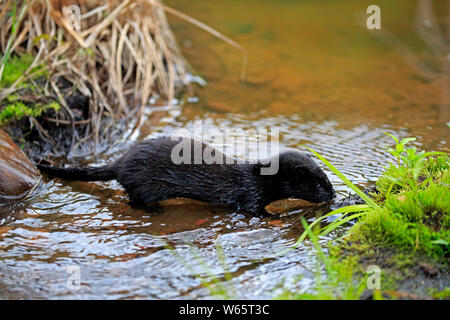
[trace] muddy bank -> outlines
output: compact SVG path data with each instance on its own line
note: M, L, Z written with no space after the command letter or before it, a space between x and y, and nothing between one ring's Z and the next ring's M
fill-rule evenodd
M380 267L382 271L382 282L391 284L386 285L391 290L383 290L383 297L386 299L431 299L448 298L448 291L446 296L441 296L438 294L444 292L450 287L449 266L445 261L437 261L426 256L418 254L413 257L402 257L402 252L395 249L378 248L374 252L368 253L359 253L361 256L361 263L364 269L374 265ZM360 298L365 299L373 299L373 292L368 291Z
M27 116L19 119L13 119L4 124L3 128L15 142L19 144L32 161L38 162L45 158L57 163L78 162L95 152L103 152L111 145L111 141L117 140L126 128L124 119L116 119L112 117L104 116L101 120L102 133L95 139L91 138L92 130L91 126L92 118L91 112L93 101L86 96L74 90L62 79L58 84L60 92L63 96L65 107L57 104L57 108L44 109L38 117L31 117ZM34 99L29 101L21 99L18 103L23 103L30 108L35 108L39 105L53 100L50 96L43 99Z

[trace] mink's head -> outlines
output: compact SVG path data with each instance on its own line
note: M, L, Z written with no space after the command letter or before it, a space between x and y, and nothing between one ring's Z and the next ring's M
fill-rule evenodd
M314 203L329 202L334 198L335 194L333 187L328 178L321 168L308 156L298 152L292 151L287 151L279 155L279 170L277 174L277 178L280 190L281 197L286 198L299 198Z

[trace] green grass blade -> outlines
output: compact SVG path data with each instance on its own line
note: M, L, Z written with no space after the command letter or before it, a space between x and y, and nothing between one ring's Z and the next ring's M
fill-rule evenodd
M367 211L370 207L366 205L352 205L354 206L349 206L337 209L327 214L320 217L310 224L311 228L326 218L330 216L342 213L343 215L344 216L348 214L356 212ZM293 246L292 248L294 248L303 242L307 235L306 229Z
M384 132L386 133L385 134L389 136L393 139L394 139L397 144L399 143L399 142L398 138L393 135L389 133Z
M400 144L405 145L405 144L416 140L416 138L412 137L408 137L406 138L405 138L401 140Z
M327 214L322 216L318 218L308 226L312 228L326 218L333 215L339 214L343 214L343 216L347 215L347 214L366 211L371 208L367 205L350 205L352 206L343 207L332 211ZM287 249L277 254L278 255L283 255L288 252L295 249L296 248L304 241L307 235L308 235L306 230L305 230L293 245Z
M320 235L323 236L327 235L328 234L340 226L354 219L358 218L363 215L367 213L365 212L361 212L363 213L357 213L347 217L335 221L326 227L321 231Z
M324 254L322 250L322 247L320 246L318 236L313 232L312 228L313 227L306 222L306 221L302 216L301 221L301 222L305 231L310 239L317 253L317 254L324 264L325 267L328 273L331 273L332 268L329 260Z
M319 158L330 170L334 173L350 188L362 198L368 205L372 207L377 208L379 207L375 202L348 179L332 164L325 158L315 151L310 148L306 147L306 148Z
M417 157L417 159L421 159L427 157L435 155L446 155L446 153L444 152L426 152L422 154Z

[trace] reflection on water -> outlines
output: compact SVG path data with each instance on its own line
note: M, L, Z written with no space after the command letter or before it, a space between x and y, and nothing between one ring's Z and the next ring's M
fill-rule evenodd
M183 22L172 21L188 60L208 82L208 86L197 90L199 102L169 109L161 126L144 127L144 137L168 134L179 128L191 130L196 120L202 120L204 127L224 131L231 128L244 130L265 128L279 130L281 146L301 149L301 143L322 153L353 181L362 187L375 180L388 158L384 148L391 140L383 132L389 131L399 136L414 135L425 148L448 149L448 101L442 102L442 80L449 75L436 67L433 77L428 78L405 59L396 47L358 25L358 18L366 10L356 1L330 1L320 6L314 1L189 1L170 0L169 4L208 23L248 47L250 60L247 84L238 82L241 57L231 48ZM225 208L183 200L168 201L159 209L132 209L128 204L127 196L116 182L63 182L56 180L48 183L36 198L0 217L0 298L206 298L212 295L199 278L209 279L212 274L224 280L225 270L232 275L232 281L226 281L226 289L231 296L239 298L271 298L280 293L280 286L306 291L313 283L316 257L310 246L301 246L282 256L276 255L294 243L302 231L298 218L304 214L309 219L324 213L327 208L301 210L288 216L257 218ZM408 22L414 21L416 7L413 1L382 2L383 27L406 46L424 64L431 66L439 62L434 51L428 51ZM348 196L350 190L325 168L341 200ZM80 271L80 287L72 286L73 268ZM225 264L218 254L217 246L223 250ZM214 145L228 153L227 145ZM443 1L437 1L437 7L443 7Z

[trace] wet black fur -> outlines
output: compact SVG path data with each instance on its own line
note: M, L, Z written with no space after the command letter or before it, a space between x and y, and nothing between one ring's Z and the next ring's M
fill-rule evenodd
M172 149L180 141L172 141L170 137L161 137L138 143L129 149L125 155L112 164L103 167L71 168L61 168L44 165L38 165L39 169L50 174L69 180L93 181L98 180L104 181L115 179L125 188L132 202L138 204L146 204L178 197L190 198L215 204L232 206L241 211L253 214L265 214L264 207L272 201L288 198L299 198L315 203L331 201L336 193L326 175L310 157L295 151L282 152L279 156L279 169L276 175L262 175L260 170L264 165L260 163L240 163L236 161L232 164L174 164L171 158ZM216 151L220 156L225 157L220 151L213 149L213 155ZM204 149L208 145L196 142ZM192 146L195 140L191 140Z

